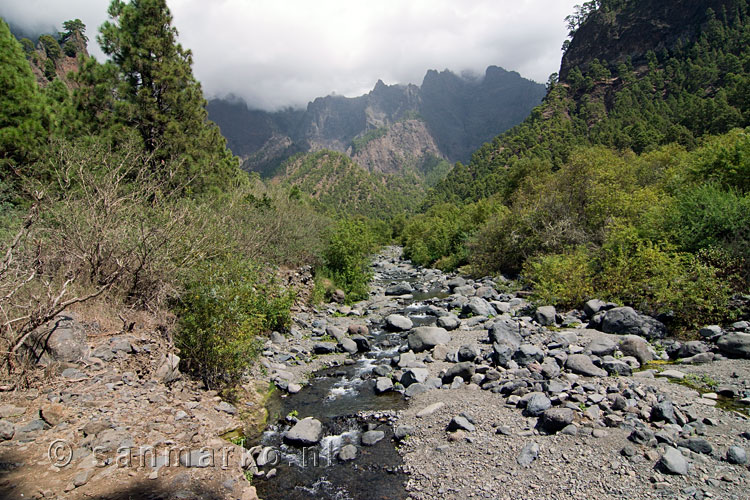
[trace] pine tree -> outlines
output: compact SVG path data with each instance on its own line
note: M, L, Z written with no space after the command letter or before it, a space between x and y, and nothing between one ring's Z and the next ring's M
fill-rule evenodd
M133 0L129 3L113 0L108 11L111 20L101 27L98 41L117 69L116 93L118 100L113 109L119 122L138 130L147 151L153 153L155 168L166 168L170 165L180 164L180 171L163 172L178 182L190 181L190 190L195 193L222 189L236 178L239 171L237 161L228 150L217 126L208 120L202 90L192 73L192 54L176 42L177 30L172 25L172 16L164 0Z
M0 19L0 197L4 200L18 196L13 192L21 176L29 173L29 164L34 161L44 144L46 136L46 117L42 99L39 93L33 74L20 44L11 33L9 27L4 20Z

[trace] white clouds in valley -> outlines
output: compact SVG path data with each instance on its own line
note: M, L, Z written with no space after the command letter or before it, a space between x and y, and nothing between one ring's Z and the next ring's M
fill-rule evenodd
M566 35L564 19L581 0L388 0L374 2L359 0L170 0L169 5L183 46L194 51L194 74L202 83L207 96L238 95L252 106L267 109L303 105L313 98L334 93L353 96L368 92L379 78L388 83L420 83L427 69L466 71L482 74L487 65L498 65L540 82L559 69L560 47ZM28 30L58 26L66 19L79 18L87 25L91 51L101 59L101 52L93 47L98 26L106 19L108 0L3 0L0 4L0 15L13 24Z

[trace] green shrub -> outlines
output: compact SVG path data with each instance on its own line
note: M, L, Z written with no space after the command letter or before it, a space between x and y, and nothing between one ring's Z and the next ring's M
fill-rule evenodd
M264 333L285 328L290 320L290 308L294 299L294 293L280 286L274 273L265 270L261 265L237 258L220 260L198 267L187 277L184 290L175 308L179 321L175 341L189 371L201 377L207 386L228 385L237 381L259 351Z
M664 244L657 244L641 238L632 226L622 226L613 228L598 255L595 287L602 297L626 304L653 315L663 313L673 316L676 329L695 328L703 324L722 321L731 316L728 303L731 292L729 284L719 277L717 270L691 254L676 252Z
M524 280L532 286L535 299L541 303L570 308L580 307L589 299L595 297L593 257L589 251L583 247L579 247L569 252L536 257L526 262L523 273Z
M374 250L376 238L371 229L364 220L342 219L335 226L330 233L326 247L323 252L324 268L321 272L323 276L329 278L346 293L346 302L354 302L366 298L369 293L369 282L371 274L368 268L368 254Z

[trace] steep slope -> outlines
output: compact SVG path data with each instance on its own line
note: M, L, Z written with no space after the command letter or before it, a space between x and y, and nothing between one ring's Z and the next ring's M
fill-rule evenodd
M379 80L370 93L354 98L331 96L317 98L303 111L285 110L273 113L249 109L242 103L235 100L212 99L208 107L210 116L221 128L233 152L243 159L245 169L271 175L282 161L295 153L325 149L354 154L361 151L359 145L367 142L366 167L372 171L393 172L411 168L416 150L425 152L417 162L424 161L427 155L453 161L468 159L469 153L499 133L520 122L544 95L544 86L522 78L517 73L490 66L483 77L462 77L448 71L428 72L421 87L414 85L387 85ZM394 137L403 132L410 135L403 142L406 149L397 152L398 140L372 141L373 135ZM381 145L384 149L375 151Z
M750 124L750 64L748 3L744 0L717 0L709 2L601 0L599 9L593 12L576 31L562 62L559 83L552 86L543 103L520 125L475 152L468 166L458 165L432 194L430 204L446 200L476 200L499 193L507 197L524 177L541 166L531 167L528 162L559 168L567 159L573 147L583 144L598 144L639 153L674 141L691 149L703 135L720 133Z
M425 189L414 176L396 176L371 173L353 161L343 153L327 150L321 150L314 153L296 155L285 162L271 181L273 184L288 186L292 196L301 193L310 197L325 211L350 215L361 215L377 218L387 218L397 214L414 210L420 201Z

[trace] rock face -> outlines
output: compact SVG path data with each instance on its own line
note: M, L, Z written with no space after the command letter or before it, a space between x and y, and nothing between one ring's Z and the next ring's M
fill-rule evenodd
M386 85L380 80L368 94L352 98L337 96L320 97L309 103L306 109L272 112L250 109L242 102L220 99L211 100L207 107L210 119L219 125L233 153L247 160L242 167L266 175L272 174L275 166L294 153L328 149L347 153L365 168L382 172L402 171L407 167L419 167L429 158L445 158L451 162L468 160L472 152L495 136L522 121L545 94L544 86L522 78L517 74L491 65L481 78L465 78L449 71L428 71L421 85Z
M731 333L721 336L717 342L718 347L722 352L731 356L746 358L750 358L750 334L742 333Z
M306 417L298 422L285 434L284 438L285 442L295 446L309 446L317 444L321 439L323 430L321 422L312 417Z
M420 352L431 349L440 344L445 344L451 341L450 335L445 329L438 327L431 327L423 326L415 328L413 332L409 334L408 339L409 348L415 352Z
M607 333L611 333L627 335L637 335L649 339L658 339L663 337L666 333L666 328L662 323L655 319L645 315L640 314L630 307L620 307L609 310L605 313L602 319L601 330Z
M81 359L88 349L84 327L71 316L61 315L39 328L29 336L25 344L27 350L34 360L42 364L48 364L52 362L75 362Z

